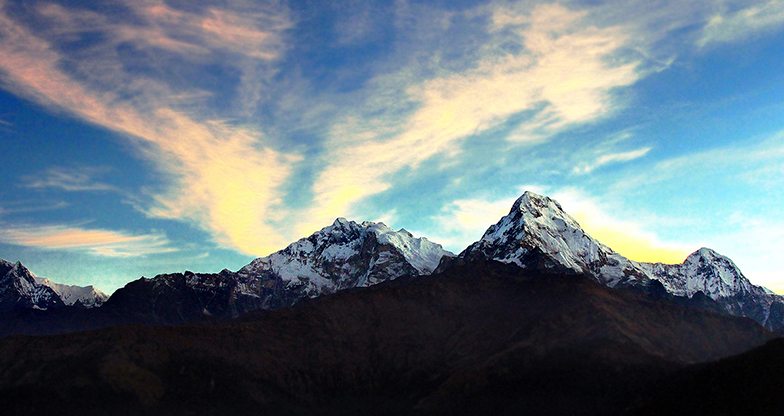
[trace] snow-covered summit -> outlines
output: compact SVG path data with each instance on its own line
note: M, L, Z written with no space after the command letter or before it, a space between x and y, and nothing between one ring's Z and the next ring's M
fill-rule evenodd
M660 282L666 291L675 296L691 298L700 292L720 304L726 311L735 315L748 316L772 328L784 325L784 315L772 312L772 304L780 304L784 309L784 298L751 283L730 259L707 248L702 248L689 255L683 263L674 265L637 262L628 259L588 235L572 217L565 212L556 200L530 192L525 192L513 205L509 213L497 223L489 227L481 239L471 245L457 257L467 259L489 259L526 266L526 256L534 251L543 253L549 260L565 269L590 275L600 283L612 287L649 287L654 280Z
M53 282L48 279L37 277L19 262L13 263L0 259L0 305L0 309L7 309L15 307L20 307L44 310L56 307L73 305L78 301L85 307L89 308L100 306L109 296L91 286L85 287L64 285Z
M434 270L443 256L455 256L440 246L424 238L416 238L406 230L396 231L382 223L364 222L360 224L343 218L337 218L332 225L325 227L306 238L302 238L282 250L265 257L256 259L238 272L242 275L255 277L265 281L275 280L290 290L300 290L310 297L347 288L367 286L396 278L405 274L414 275L429 274Z
M766 294L765 288L755 286L749 282L732 260L708 248L701 248L688 256L682 264L672 265L660 264L646 264L652 273L665 285L669 292L682 296L692 297L696 292L701 292L715 300L721 298L747 294Z
M527 254L536 249L544 254L561 267L580 273L586 273L593 276L602 283L612 287L620 283L632 280L645 279L644 271L637 265L591 237L581 228L577 221L564 211L558 202L548 197L526 192L515 201L510 212L497 223L490 226L479 241L471 245L458 256L469 259L482 258L517 264L522 266Z
M24 266L20 262L12 263L4 260L0 260L0 310L10 310L16 308L24 308L44 310L54 307L62 306L63 302L55 292L50 288L36 283L34 275Z
M99 307L108 299L108 295L94 287L93 285L83 286L61 284L51 281L50 279L34 276L35 282L41 285L46 286L54 290L59 296L66 306L71 306L78 302L83 306L87 308Z
M157 324L178 324L203 315L228 319L259 309L272 310L291 306L300 300L333 293L340 290L369 286L405 276L416 276L431 273L443 256L455 256L438 245L423 238L416 238L406 230L395 231L382 223L367 222L359 223L338 217L332 224L268 256L256 259L236 272L224 270L219 273L194 273L190 272L159 275L151 279L143 278L128 284L113 295L110 307L117 307L125 302L134 305L143 304L153 315L150 322Z

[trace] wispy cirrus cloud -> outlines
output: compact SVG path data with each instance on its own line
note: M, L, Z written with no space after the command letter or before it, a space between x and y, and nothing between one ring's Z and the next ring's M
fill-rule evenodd
M743 144L732 144L662 159L658 161L643 173L625 176L623 180L612 184L610 192L623 193L636 188L646 188L682 180L684 176L690 178L685 183L709 180L716 183L729 182L736 184L744 184L756 187L763 186L778 191L784 183L784 176L778 175L784 168L781 161L784 156L784 130L768 137L751 140L744 140Z
M725 10L712 16L703 30L697 44L702 47L712 43L723 43L743 40L757 33L768 31L779 30L784 24L784 1L778 0L767 0L751 5L745 2L743 8L731 10Z
M634 151L613 153L605 154L598 157L594 160L588 163L583 164L574 168L572 172L579 174L586 174L591 172L598 168L611 164L616 163L626 162L640 158L646 155L651 149L651 147L645 147Z
M396 75L377 79L377 95L368 97L368 113L351 116L334 127L326 167L314 184L315 202L309 216L314 221L303 225L302 232L312 229L332 217L350 212L351 205L368 196L385 191L392 186L389 176L406 169L415 169L423 162L437 155L457 156L462 141L507 122L526 112L534 112L507 137L509 142L541 141L572 125L590 122L610 114L617 106L612 90L633 84L640 76L636 70L639 62L622 58L622 54L630 39L622 26L600 28L583 21L585 14L557 5L541 5L530 9L489 8L485 12L486 22L482 36L489 38L473 51L478 58L470 68L455 73L444 73L423 81ZM402 97L389 91L406 91Z
M134 235L126 233L100 229L88 229L63 225L33 226L16 225L12 226L0 224L0 242L10 244L49 250L62 250L83 252L93 255L107 257L132 257L173 252L177 250L169 246L169 242L163 234L152 234Z
M10 90L37 103L68 113L117 132L129 139L141 155L155 163L160 171L168 175L170 183L165 191L154 195L154 203L146 211L149 215L190 221L210 232L219 244L251 254L265 254L278 249L287 241L270 223L281 194L279 188L288 176L297 157L276 151L267 144L264 135L257 128L222 121L213 109L203 106L202 98L221 93L221 89L205 90L178 79L176 68L186 69L214 63L216 59L241 73L232 101L241 109L257 104L265 78L273 75L272 64L279 56L282 45L281 33L288 25L285 13L275 8L228 11L216 7L194 10L178 10L160 0L122 3L135 12L134 18L124 20L110 19L96 12L51 5L38 6L26 20L15 19L6 2L0 2L0 66L2 79ZM57 184L73 188L86 179L59 174L36 184L42 186ZM64 41L78 39L88 33L93 40L81 49L62 51L73 46Z
M34 176L27 176L23 177L23 186L29 188L56 188L68 191L112 191L117 189L114 186L98 181L95 177L106 171L106 168L84 167L53 167Z

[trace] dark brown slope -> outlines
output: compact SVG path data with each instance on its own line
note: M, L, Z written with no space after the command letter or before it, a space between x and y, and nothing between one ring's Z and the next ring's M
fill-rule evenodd
M711 363L691 366L663 379L655 384L643 397L639 399L627 414L640 416L655 415L699 414L714 415L781 415L784 409L784 339L775 339L762 346L742 354Z
M244 295L237 290L239 283L233 272L225 270L214 274L197 274L190 272L160 275L152 279L142 278L132 282L119 289L99 308L58 307L45 310L37 310L29 308L16 308L0 312L0 338L13 334L30 335L49 335L95 329L124 324L167 325L178 325L190 322L210 320L227 320L266 306L264 298ZM188 280L199 280L203 284L188 284ZM280 296L285 301L294 302L297 298L290 299Z
M751 320L690 309L597 285L584 276L533 274L516 267L491 262L467 264L434 276L404 279L360 290L314 299L292 309L252 314L240 322L219 326L154 327L128 326L49 337L10 337L0 341L0 407L11 414L276 414L433 414L516 414L524 410L536 414L607 414L625 408L635 391L659 377L686 364L712 360L742 352L774 337Z

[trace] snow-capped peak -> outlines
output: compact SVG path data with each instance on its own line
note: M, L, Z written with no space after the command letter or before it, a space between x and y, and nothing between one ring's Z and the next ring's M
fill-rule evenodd
M49 279L34 276L35 282L38 284L49 287L59 295L65 305L70 306L74 305L77 301L87 308L97 307L102 305L108 298L106 294L91 285L85 287L73 285L67 285L54 282Z
M660 281L666 291L676 296L691 297L700 292L721 304L729 313L750 317L770 327L777 325L769 322L771 304L775 302L784 304L784 298L769 293L763 288L751 284L732 260L708 248L702 248L689 255L683 264L674 265L643 263L630 260L589 236L572 217L565 212L556 200L530 192L525 192L513 205L509 213L496 224L490 226L481 239L462 252L459 257L470 259L481 258L517 264L525 267L526 256L533 251L541 252L555 263L567 269L588 274L601 283L611 287L622 286L648 287L654 279Z
M278 279L288 288L301 288L309 297L357 286L367 286L393 279L405 274L415 275L432 273L444 255L454 256L439 245L422 238L416 238L405 230L395 231L383 223L366 221L360 224L343 218L338 218L329 226L325 227L306 238L300 239L282 250L262 258L258 258L240 270L240 274L249 278Z
M527 255L535 249L539 250L561 267L581 273L588 273L604 284L614 286L623 280L638 278L641 272L637 270L633 273L622 273L621 270L638 268L631 262L589 236L571 216L564 211L558 202L548 197L526 192L515 201L510 212L497 223L488 228L481 240L468 247L459 257L484 258L522 265ZM610 263L617 267L606 268Z
M42 310L65 305L73 305L79 300L83 306L90 308L100 305L109 297L92 286L84 287L64 285L53 282L48 279L37 277L18 261L14 264L0 259L0 292L12 290L17 298L14 302L30 308Z
M706 247L702 247L688 256L685 261L685 263L699 262L701 261L706 262L712 262L717 260L728 261L734 265L730 259L718 253L714 250Z
M10 266L10 268L5 274L3 281L7 281L10 284L14 285L20 293L30 293L35 289L36 283L34 279L35 277L26 267L19 262L12 264L8 262L5 262L4 266Z
M365 222L363 225L367 224L368 228L376 234L379 243L384 244L389 244L397 248L409 263L421 274L429 274L433 272L438 265L443 256L454 256L454 254L443 249L441 245L432 242L424 237L416 238L409 232L402 228L398 231L394 230L382 223L371 223Z
M678 295L691 297L699 291L715 300L723 298L752 293L760 294L766 292L763 288L752 285L732 260L711 249L703 247L689 255L681 265L665 265L657 264L648 266L657 279L661 281L670 292Z
M0 295L0 310L6 310L21 306L25 308L44 310L53 307L62 306L63 304L58 295L50 288L36 283L34 275L24 266L19 261L14 264L3 260L0 264Z
M510 211L510 214L517 211L530 213L535 216L539 216L549 213L557 213L558 216L563 216L569 217L558 202L546 196L536 194L526 190L514 203Z

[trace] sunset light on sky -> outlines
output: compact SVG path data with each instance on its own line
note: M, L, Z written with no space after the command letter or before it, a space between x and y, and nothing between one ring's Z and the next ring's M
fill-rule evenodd
M0 259L22 262L37 275L68 284L95 285L108 293L139 277L186 270L209 272L239 268L343 217L357 221L382 221L460 252L509 210L516 197L528 190L553 197L596 239L635 261L678 263L703 245L731 258L752 282L784 294L784 52L784 0L754 1L280 1L171 1L159 0L65 1L0 0L0 141L4 157L0 169Z

